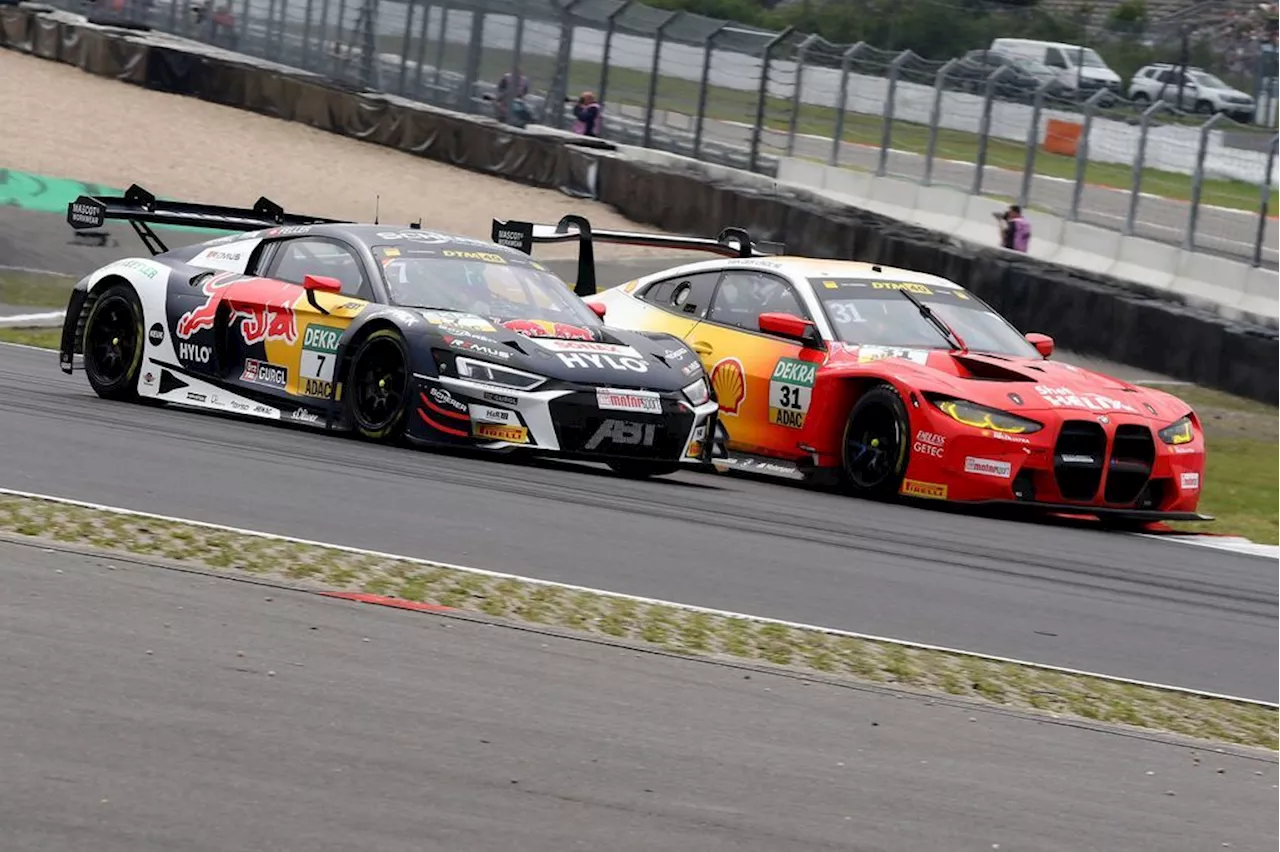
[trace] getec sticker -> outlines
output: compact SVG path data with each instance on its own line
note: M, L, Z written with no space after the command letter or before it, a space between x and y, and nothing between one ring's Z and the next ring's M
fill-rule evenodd
M932 483L908 479L904 479L900 491L903 495L928 499L947 499L948 487L944 484Z
M769 385L769 423L792 428L802 428L812 400L812 391L816 378L817 365L811 362L781 357L775 366Z
M332 395L331 391L338 345L344 330L340 328L315 324L311 324L305 329L300 363L301 393L309 396L328 397Z
M662 414L662 407L660 396L655 392L618 390L605 388L597 388L597 401L600 409L624 411L653 414Z
M914 453L943 459L946 439L940 434L919 430L916 434L912 449Z

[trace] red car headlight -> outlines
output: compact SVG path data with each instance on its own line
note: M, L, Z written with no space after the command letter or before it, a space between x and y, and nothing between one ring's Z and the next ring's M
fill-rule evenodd
M933 405L959 423L980 429L984 429L1011 434L1032 434L1042 429L1043 425L1035 421L964 400L930 395L928 398Z

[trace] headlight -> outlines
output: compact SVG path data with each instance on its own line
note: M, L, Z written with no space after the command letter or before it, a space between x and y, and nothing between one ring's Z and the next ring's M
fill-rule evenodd
M709 400L710 396L709 388L705 378L699 378L698 380L682 389L686 398L695 406L699 406L705 403Z
M1190 416L1186 416L1159 431L1158 435L1165 444L1177 445L1189 443L1194 439L1194 435Z
M957 422L976 428L1014 434L1031 434L1043 428L1042 424L998 410L963 400L947 398L939 398L930 400L937 407Z
M455 362L458 376L469 380L524 390L530 390L544 383L546 378L508 367L459 356Z

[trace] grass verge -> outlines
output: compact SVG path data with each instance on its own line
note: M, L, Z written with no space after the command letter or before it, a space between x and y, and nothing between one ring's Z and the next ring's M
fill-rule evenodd
M706 97L706 119L755 123L757 92L710 86ZM1260 184L1208 178L1203 185L1202 204L1255 212L1259 208ZM609 71L605 106L615 111L620 104L647 106L650 76L647 72L614 66ZM676 112L692 117L697 116L700 86L696 81L659 75L654 108ZM1149 168L1143 170L1142 192L1188 202L1192 193L1191 176ZM880 148L884 126L884 116L846 111L843 141ZM978 154L978 135L944 128L938 133L936 157L974 163ZM834 108L802 104L797 114L797 132L831 138L835 131L837 112ZM1021 173L1025 166L1026 146L1022 142L990 138L985 164ZM928 153L929 126L892 119L891 148L918 154ZM1086 166L1086 183L1128 190L1132 182L1132 165L1091 161ZM601 63L578 60L570 64L569 95L585 90L600 91ZM1041 151L1037 153L1035 170L1038 175L1075 180L1076 158ZM522 58L522 70L528 77L535 92L549 85L554 75L554 57L527 55ZM478 78L494 83L511 68L511 51L490 48L482 53ZM784 133L790 125L791 100L769 96L765 103L764 126ZM461 70L466 64L468 46L447 44L441 67ZM1271 193L1269 210L1280 210L1280 189ZM399 53L404 44L400 41L383 46L391 53ZM434 61L436 45L430 44L424 61ZM1117 113L1116 117L1127 121L1135 116ZM416 58L416 41L410 51L411 59ZM411 85L414 76L411 70L406 76ZM1202 118L1188 119L1198 126Z
M76 282L74 278L52 274L17 271L0 268L0 304L37 308L65 308L70 294Z
M1063 715L1275 750L1280 716L1275 709L1242 702L1203 697L930 650L637 601L515 578L474 573L423 561L356 553L328 546L301 544L191 524L136 516L11 495L0 495L0 532L172 560L231 574L268 577L328 590L356 591L445 606L498 618L623 640L682 655L733 659L986 702L1024 710Z
M51 328L10 328L0 326L0 342L14 343L50 349L56 351L60 345L61 327Z

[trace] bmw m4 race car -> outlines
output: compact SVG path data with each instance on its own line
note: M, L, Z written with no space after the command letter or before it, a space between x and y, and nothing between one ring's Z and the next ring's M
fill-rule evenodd
M694 349L712 380L729 453L714 466L799 479L835 480L856 495L997 504L1100 518L1124 526L1167 520L1210 520L1196 512L1204 479L1205 446L1200 422L1190 406L1169 394L1051 360L1054 342L1043 334L1022 334L981 300L954 282L936 276L857 262L769 255L741 229L728 229L716 239L604 231L566 220L556 226L506 222L503 229L528 232L527 243L577 240L581 243L579 279L594 289L590 242L609 242L708 251L721 257L680 266L619 285L584 299L604 313L609 327L670 333Z
M664 334L610 329L565 283L525 254L488 242L409 227L345 223L288 214L264 198L252 210L165 202L134 186L121 197L80 197L68 207L68 222L77 229L100 228L106 219L128 219L153 254L110 263L78 282L70 299L61 338L60 368L71 373L78 355L93 391L110 400L144 400L357 433L370 440L390 441L403 436L417 443L508 451L519 449L605 463L627 475L657 475L709 461L718 409L697 356L677 338ZM203 243L167 250L150 223L237 231Z

